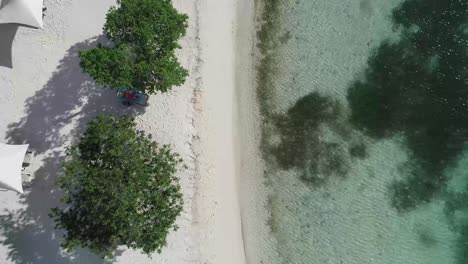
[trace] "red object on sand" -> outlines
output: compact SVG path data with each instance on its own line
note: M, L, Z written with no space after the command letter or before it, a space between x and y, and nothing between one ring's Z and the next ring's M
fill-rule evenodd
M134 100L137 98L137 94L134 93L130 91L126 91L123 93L123 97L127 99Z
M149 96L137 90L129 88L119 88L117 92L117 97L120 98L125 105L138 104L138 105L147 106L148 97Z

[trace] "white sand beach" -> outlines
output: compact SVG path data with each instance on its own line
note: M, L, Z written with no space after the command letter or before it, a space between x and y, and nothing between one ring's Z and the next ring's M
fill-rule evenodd
M238 14L244 19L252 19L253 0L192 1L174 0L175 7L189 15L189 27L178 54L182 64L191 73L185 84L168 93L151 96L148 108L122 106L117 99L113 90L98 88L89 76L82 74L77 55L79 50L93 48L102 38L102 28L108 8L115 4L114 0L91 1L45 0L47 9L43 29L39 30L13 25L0 24L0 138L0 142L15 144L28 143L35 154L31 169L33 183L22 196L12 192L0 192L0 263L30 263L41 264L64 263L108 263L84 249L72 254L64 253L60 247L62 234L54 229L48 214L50 208L58 204L60 196L54 183L61 170L65 147L76 139L90 119L100 112L116 114L136 114L139 127L152 134L160 143L169 144L181 155L187 168L179 170L184 196L184 210L177 222L179 229L170 234L167 246L161 254L154 254L151 258L132 250L121 248L112 263L168 263L241 264L245 262L241 217L238 146L239 129L237 116L236 87L251 84L247 79L235 79L241 75L250 78L251 62L247 59L237 60L237 36L246 38L243 43L250 42L251 28L242 25L243 33L238 34ZM244 48L241 54L248 55L250 51Z

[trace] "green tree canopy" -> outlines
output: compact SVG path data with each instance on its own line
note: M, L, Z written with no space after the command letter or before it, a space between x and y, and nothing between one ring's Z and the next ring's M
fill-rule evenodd
M160 146L152 140L151 136L136 130L134 121L129 117L116 117L100 115L89 123L88 128L79 143L68 148L66 161L63 165L65 173L57 180L57 185L65 193L61 201L66 205L64 209L53 208L50 215L55 220L56 228L65 230L63 248L71 250L78 246L87 247L99 255L110 256L117 246L123 245L135 249L140 249L148 255L155 251L159 252L166 244L166 237L171 229L176 229L175 220L181 212L183 203L180 185L175 175L177 166L181 161L176 154L172 152L168 146Z
M84 72L90 74L98 84L113 87L131 87L147 93L165 92L176 86L183 84L189 72L179 64L174 51L180 47L178 41L186 32L188 15L178 13L172 5L171 0L121 0L118 7L113 7L109 10L104 27L104 33L114 44L112 48L99 46L97 48L80 52L81 66Z

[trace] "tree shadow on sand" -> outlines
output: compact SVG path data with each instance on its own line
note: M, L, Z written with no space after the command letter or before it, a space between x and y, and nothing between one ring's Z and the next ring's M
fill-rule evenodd
M13 24L0 24L0 67L4 67L11 68L13 67L12 62L12 47L13 41L18 30L19 25Z
M406 141L409 160L402 168L404 179L396 182L391 186L394 207L401 212L413 209L421 204L428 202L444 188L448 180L445 172L448 167L452 166L461 153L468 138L468 36L467 32L468 18L468 1L450 0L443 1L435 0L407 0L393 12L394 25L402 30L401 38L397 43L384 42L369 60L364 79L355 82L348 91L348 97L352 113L351 119L358 129L377 139L387 138L397 135L403 135Z
M44 87L25 101L26 115L19 121L8 125L7 141L13 144L28 143L37 156L43 157L40 168L34 172L34 178L32 186L20 198L25 209L14 211L8 211L6 216L0 218L0 231L6 239L1 242L9 249L9 260L23 264L30 263L39 264L62 263L110 263L111 260L104 260L85 249L69 254L63 254L60 245L62 238L62 232L54 229L54 224L48 216L50 208L58 205L61 195L55 187L55 181L62 170L61 165L64 159L64 148L76 139L84 130L87 122L99 113L107 113L117 115L135 115L143 112L144 108L123 106L117 99L113 90L98 88L89 77L82 74L79 64L78 51L95 47L98 42L105 41L101 38L88 40L74 45L69 49L50 79Z

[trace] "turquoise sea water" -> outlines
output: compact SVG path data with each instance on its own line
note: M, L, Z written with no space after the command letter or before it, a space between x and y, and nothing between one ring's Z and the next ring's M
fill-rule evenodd
M336 264L461 264L468 263L468 112L468 0L263 0L263 25L258 34L263 58L258 69L258 95L263 121L261 150L265 169L251 205L261 217L246 218L253 231L246 235L248 257L251 263Z

